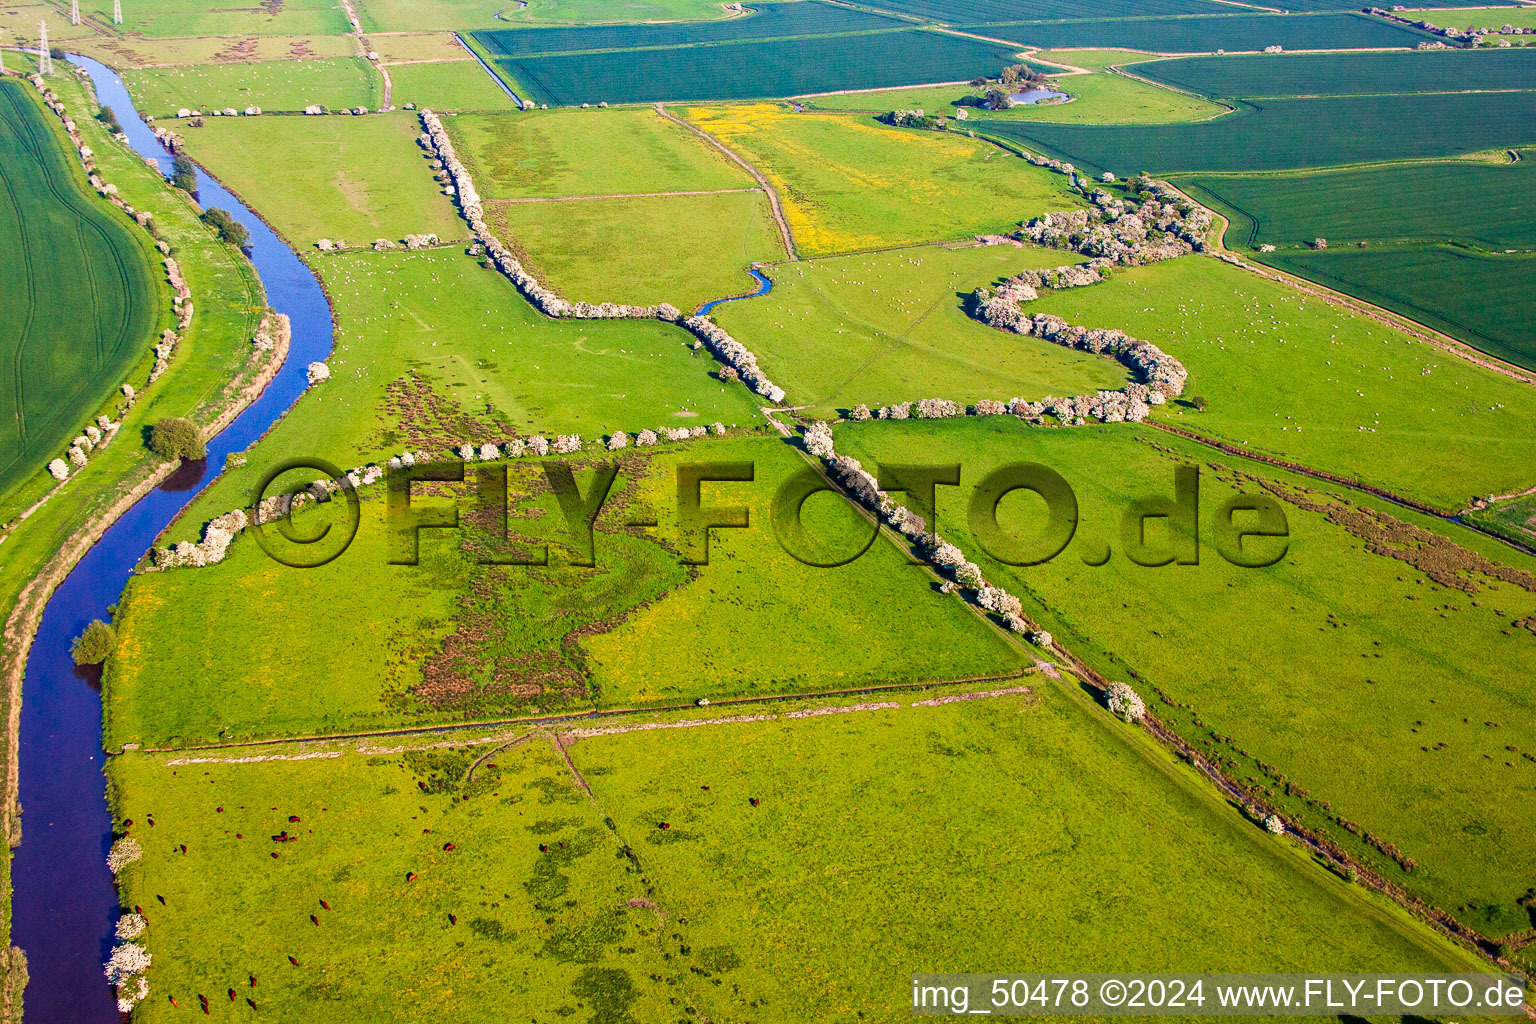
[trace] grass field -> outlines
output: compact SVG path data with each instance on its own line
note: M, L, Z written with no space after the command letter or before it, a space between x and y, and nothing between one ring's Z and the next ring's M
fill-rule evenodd
M1515 27L1536 27L1536 9L1528 7L1491 7L1466 9L1428 17L1431 22L1459 27L1474 26L1496 29L1506 24Z
M352 245L370 244L380 236L397 242L410 233L438 233L444 240L469 235L448 197L443 196L415 140L420 130L418 118L410 111L360 117L207 119L203 127L183 131L188 151L216 177L258 211L301 251L311 247L319 238L341 239ZM268 159L281 151L282 160Z
M420 566L392 565L382 499L365 501L357 538L343 556L317 570L290 569L276 563L250 538L240 539L224 563L203 569L149 574L135 579L118 612L120 643L107 683L109 745L140 741L149 746L377 728L401 724L751 695L1012 673L1020 667L1021 654L956 600L939 595L897 549L884 543L850 565L835 570L804 565L779 548L769 515L778 485L805 463L778 437L696 443L683 451L631 452L598 525L593 568L570 566L556 504L533 466L519 466L512 482L515 544L550 543L549 567L477 565L478 556L497 547L483 533L422 539ZM755 483L705 484L704 504L748 507L751 529L714 531L706 565L686 568L677 552L696 550L677 527L677 464L696 460L753 463ZM807 508L807 519L829 547L859 547L869 527L835 496ZM843 643L892 600L904 600L903 628L847 651ZM769 643L781 624L799 615L802 626L791 649ZM660 522L653 537L626 527L629 520L648 514ZM248 614L254 600L271 607L276 616ZM226 641L213 647L200 639L204 630ZM584 492L591 480L585 471L576 477ZM314 672L333 682L314 687Z
M461 115L444 122L481 195L488 199L602 195L728 189L754 187L755 181L735 163L681 126L660 117L650 110L555 110L496 116Z
M341 4L335 0L285 0L279 5L248 2L248 6L225 6L225 0L158 0L153 4L125 5L121 32L150 36L245 35L261 34L304 35L344 34L350 29ZM82 14L104 25L110 25L113 6L110 0L85 0L81 4Z
M1529 254L1512 256L1479 254L1444 245L1436 246L1330 252L1286 251L1265 257L1276 266L1398 312L1443 331L1493 355L1531 369L1536 369L1536 326L1531 323L1529 297L1536 286L1536 261Z
M1120 387L1127 381L1123 368L1113 361L1029 338L1004 336L965 316L959 295L1029 267L1060 266L1060 251L999 246L956 249L928 246L895 252L830 258L778 265L767 270L776 287L768 296L718 307L715 319L738 338L748 338L766 371L812 416L831 417L860 403L877 406L935 396L963 402L1089 392Z
M646 25L625 25L555 28L509 29L475 33L475 37L492 57L501 58L568 52L717 43L751 39L779 38L889 29L909 26L911 22L813 0L759 3L744 16L712 21L696 21Z
M1226 109L1220 105L1117 75L1109 74L1067 75L1053 80L1054 87L1069 94L1070 100L1053 104L1020 105L1007 110L983 113L974 106L967 111L974 119L1001 119L1092 124L1163 123L1204 120L1222 114ZM953 117L960 99L979 93L968 86L937 86L921 88L820 96L810 101L816 108L885 111L914 108Z
M1400 53L1239 55L1192 57L1141 64L1135 71L1141 76L1204 95L1227 98L1425 93L1531 88L1536 72L1536 51L1516 48L1495 51L1459 50Z
M478 62L455 60L389 65L387 69L394 85L392 99L396 106L411 103L436 110L469 110L490 111L517 110L517 104L496 79L487 73Z
M689 312L712 299L748 293L757 287L745 270L752 263L781 259L785 257L765 194L758 190L709 195L685 195L622 199L599 199L554 203L496 202L487 212L499 237L522 253L525 264L557 291L575 300L627 302L645 306L665 301Z
M206 519L243 505L265 469L289 457L318 456L346 468L411 449L441 453L460 443L480 443L512 435L579 433L589 439L617 430L632 432L661 425L751 425L758 416L752 394L742 385L725 386L710 375L717 365L707 353L691 350L692 335L659 321L556 321L535 312L504 277L455 250L414 254L363 253L315 258L314 263L333 301L338 324L329 382L301 400L261 443L260 456L216 481L178 528L195 538Z
M398 32L394 33L374 33L368 37L373 49L379 53L382 62L389 63L400 61L469 59L471 53L458 39L456 34L451 32Z
M1059 314L1073 323L1119 328L1161 346L1191 371L1184 397L1203 396L1211 403L1204 414L1172 402L1157 414L1169 423L1268 455L1375 484L1454 511L1476 496L1529 487L1536 425L1526 385L1475 366L1394 330L1213 259L1188 257L1154 266L1120 270L1108 284L1044 294L1029 310Z
M362 106L375 109L383 104L383 81L364 59L332 59L328 60L278 61L251 64L184 66L130 69L122 75L139 110L157 117L173 116L181 108L204 110L257 106L266 111L300 111L314 103L334 109Z
M0 265L0 356L8 370L0 396L0 494L6 493L66 451L69 442L152 346L170 301L154 251L140 229L87 190L82 171L56 118L44 109L30 86L9 78L0 85L0 247L7 255Z
M324 1013L328 1021L437 1020L473 1005L475 1014L534 1013L533 1019L907 1020L912 967L959 971L989 957L1063 965L1062 970L1305 969L1318 958L1345 970L1472 970L1471 960L1420 925L1324 873L1235 815L1172 763L1067 692L965 703L579 739L568 752L592 792L588 798L543 736L495 754L464 784L465 767L492 746L271 763L173 765L139 753L111 759L114 805L146 852L123 876L123 903L144 907L156 989L140 1011L146 1021L178 1020L202 992L218 1007L230 988L283 1020ZM1116 932L1114 949L1080 941L1084 917ZM1171 901L1190 910L1170 920L1159 916ZM267 837L285 832L299 841L275 845ZM933 927L938 903L947 927ZM890 787L893 770L910 784Z
M1356 13L1293 15L1219 13L1214 17L1195 16L1059 22L1025 21L984 26L985 34L1048 48L1089 47L1119 47L1163 53L1209 53L1217 50L1256 51L1277 44L1288 50L1410 47L1433 37L1410 28Z
M1132 174L1144 169L1161 175L1178 171L1241 171L1291 169L1394 160L1452 156L1536 142L1536 92L1273 99L1244 104L1236 114L1193 125L1112 127L1000 122L988 124L988 132L1074 162L1088 170ZM1443 126L1432 134L1420 130L1426 122ZM1314 130L1319 123L1331 126L1327 133ZM1436 54L1411 54L1410 58L1434 58Z
M343 35L308 35L300 36L266 35L165 37L123 37L101 34L84 38L71 45L71 51L83 53L119 69L156 65L252 63L354 57L358 51L355 40Z
M769 98L830 91L967 80L996 72L1014 61L1014 50L1007 45L913 28L887 31L636 50L606 50L583 54L495 59L491 64L530 91L535 102L559 105Z
M1361 242L1405 241L1468 242L1490 249L1536 249L1536 217L1526 215L1521 203L1536 187L1536 163L1524 157L1510 164L1457 161L1287 174L1202 176L1180 179L1177 184L1194 188L1197 199L1216 208L1232 221L1226 244L1254 247L1263 242L1287 247L1309 243L1322 236L1334 247ZM1481 206L1501 211L1499 216L1465 216L1465 210Z
M1466 513L1463 517L1503 536L1509 537L1526 546L1536 545L1536 495L1524 494L1494 503L1485 509Z
M1536 761L1519 755L1536 743L1536 720L1521 664L1532 637L1512 623L1536 610L1536 561L1448 524L1340 503L1326 493L1281 486L1289 532L1284 559L1268 569L1240 569L1219 556L1213 527L1222 501L1235 492L1263 493L1257 469L1234 461L1142 428L1119 426L1051 432L1001 417L981 420L868 424L839 428L839 450L865 461L962 463L962 487L940 499L939 529L980 563L991 580L1021 595L1053 636L1111 678L1131 680L1159 716L1280 804L1378 865L1393 878L1491 935L1531 928L1523 898L1536 860L1536 845L1521 805L1536 792ZM965 516L969 488L1002 463L1041 462L1067 478L1079 503L1077 536L1061 557L1043 566L1013 569L984 557ZM1171 493L1174 467L1188 460L1203 465L1199 564L1145 569L1128 558L1120 520L1135 498ZM1003 504L1000 521L1011 536L1039 530L1037 506L1017 495ZM1418 866L1404 872L1345 828L1341 820L1394 846ZM1153 551L1167 550L1176 533L1166 524L1146 527Z
M997 147L958 135L889 129L866 116L813 113L793 114L787 106L764 104L713 108L688 107L684 113L693 122L741 154L769 179L779 194L797 247L803 255L816 255L1005 231L1047 210L1079 206L1081 199L1066 189L1066 178L1029 165Z

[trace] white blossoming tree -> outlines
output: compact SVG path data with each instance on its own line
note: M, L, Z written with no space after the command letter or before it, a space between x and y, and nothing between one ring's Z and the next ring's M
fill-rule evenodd
M1106 691L1106 704L1111 712L1126 722L1135 722L1144 718L1146 710L1143 700L1129 685L1122 682L1115 682L1110 684Z

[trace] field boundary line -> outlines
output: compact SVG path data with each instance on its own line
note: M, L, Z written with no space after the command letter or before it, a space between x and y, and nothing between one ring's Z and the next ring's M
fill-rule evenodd
M779 196L763 173L721 141L702 129L668 111L663 103L656 103L654 109L660 116L683 127L706 141L747 171L759 184L767 195L776 225L789 261L799 260L792 233L783 212Z
M146 747L127 745L117 751L106 751L112 757L129 752L171 754L195 751L244 749L257 747L403 736L437 734L515 725L546 726L580 720L599 720L608 718L694 709L700 706L694 701L684 703L585 710L561 713L459 722L446 722L430 725L328 734L316 734L169 747ZM710 707L745 705L873 694L1017 680L1035 672L1035 666L1026 666L1012 673L884 684L834 690L784 693L710 700Z
M526 197L485 200L489 203L519 204L573 202L599 200L701 196L711 195L755 193L764 191L759 187L681 191L624 193L610 194L576 195L549 197Z

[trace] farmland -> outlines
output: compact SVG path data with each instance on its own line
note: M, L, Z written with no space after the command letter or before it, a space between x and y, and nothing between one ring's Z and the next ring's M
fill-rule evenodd
M372 109L381 105L383 97L382 78L362 59L331 59L325 60L277 61L235 65L220 64L141 68L126 72L123 77L140 110L158 117L174 116L180 108L208 111L230 107L242 110L251 105L267 111L301 111L309 104L338 109L362 106Z
M1510 164L1473 161L1440 162L1289 174L1198 176L1175 179L1232 220L1226 243L1251 247L1264 243L1286 246L1306 244L1321 236L1334 245L1396 241L1469 242L1488 249L1536 249L1536 217L1523 214L1520 203L1536 186L1536 163L1524 158ZM1466 216L1465 210L1479 206L1501 211L1500 216Z
M986 113L987 120L998 119L1093 124L1168 123L1203 120L1223 114L1227 108L1206 100L1150 85L1122 75L1104 73L1064 76L1053 81L1054 87L1070 95L1070 100L1052 104L1030 104ZM953 117L960 99L978 94L969 86L935 86L920 88L819 96L809 101L818 109L833 110L845 109L883 112L895 109L918 109Z
M122 31L153 37L218 35L322 35L345 33L348 27L345 15L338 0L286 0L280 5L250 4L246 6L227 6L227 0L158 0L154 3L125 4ZM112 0L81 0L81 13L101 23L111 24Z
M1162 126L1089 126L997 121L986 124L987 133L1066 159L1095 172L1109 170L1123 175L1144 169L1161 175L1181 171L1244 171L1300 168L1461 155L1498 147L1529 145L1536 141L1536 92L1514 92L1270 99L1242 102L1237 113L1199 124ZM1432 134L1421 130L1426 122L1443 126ZM1319 122L1331 125L1328 133L1314 131Z
M745 16L715 21L698 21L643 25L625 25L560 28L505 29L475 33L475 38L492 58L506 58L569 52L710 44L753 39L781 38L893 29L911 25L907 21L825 3L820 0L760 3Z
M1214 16L1183 16L1126 20L1036 21L987 25L984 33L1047 48L1114 46L1163 53L1207 53L1218 50L1255 51L1277 44L1288 50L1411 47L1431 37L1416 30L1356 13L1338 13L1307 15L1241 14L1219 13Z
M1228 9L1209 0L881 0L872 7L953 25L991 24L1027 20L1071 20L1089 18L1112 18L1188 14L1218 14Z
M753 291L755 283L745 271L750 264L784 257L765 196L759 190L707 195L672 195L619 199L591 199L572 202L497 202L487 212L501 239L519 250L528 266L555 289L572 298L649 305L665 301L689 312L711 299ZM701 235L709 239L708 245L699 245Z
M1487 934L1500 935L1530 927L1521 905L1536 854L1523 814L1506 796L1536 792L1536 762L1510 752L1533 747L1532 697L1517 666L1530 635L1511 624L1536 610L1536 561L1438 520L1400 517L1254 468L1137 427L1113 426L1050 432L1000 417L948 423L882 423L840 428L840 448L864 461L962 463L962 489L1005 462L1039 462L1064 475L1077 495L1078 535L1062 556L1046 565L1017 570L986 558L966 519L964 490L941 499L938 528L980 562L988 576L1021 596L1051 633L1110 678L1130 678L1159 703L1157 714L1276 801L1439 905L1453 907ZM1199 565L1147 567L1131 563L1118 519L1137 496L1169 494L1176 464L1202 463L1201 517L1238 491L1277 495L1290 526L1284 560L1265 571L1235 567L1213 551L1209 519L1201 520ZM1016 498L999 513L1005 532L1029 536L1036 508ZM1168 524L1148 528L1147 541L1157 553L1191 535ZM1408 872L1356 836L1371 833L1418 865ZM1106 543L1113 555L1098 567Z
M450 201L441 192L415 141L420 122L410 111L348 118L209 118L201 128L184 129L187 150L228 188L265 212L274 226L299 249L309 249L322 237L355 245L370 245L380 236L398 243L406 234L436 233L447 240L468 234ZM281 150L281 161L268 161L268 155Z
M1536 51L1517 48L1491 51L1458 50L1404 53L1234 55L1182 58L1141 64L1135 71L1143 77L1208 96L1236 98L1426 93L1530 88L1536 74Z
M1255 970L1301 969L1318 956L1349 970L1466 970L1470 961L1427 931L1314 868L1197 788L1188 772L1096 715L1079 695L1055 689L1040 694L873 711L566 740L590 799L544 735L500 751L494 745L366 754L338 746L327 759L246 764L173 764L163 757L132 753L112 760L114 805L146 850L124 876L123 903L143 907L155 949L185 949L157 979L158 991L195 1007L198 992L221 1005L229 988L280 1018L311 1016L322 1004L328 1021L427 1020L465 999L488 1011L551 1007L661 1021L688 1005L701 1017L791 1022L855 1011L868 1021L909 1018L907 979L883 967L915 956L936 969L959 969L986 955L1065 964L1064 969L1168 969L1204 957ZM1077 941L1079 916L1092 914L1119 935L1113 952ZM392 987L409 948L412 999L400 1000ZM149 1000L145 1020L180 1019L167 1000ZM1173 899L1190 911L1160 923L1157 909ZM951 927L934 930L931 906L943 900ZM495 752L466 784L465 768L488 750ZM1005 884L1026 872L1030 885Z
M959 237L1007 229L1047 209L1062 209L1080 205L1081 199L1067 189L1064 177L1029 165L995 146L956 135L889 129L866 116L817 113L793 114L787 106L761 104L686 108L686 118L751 161L778 190L796 245L803 255L817 255Z
M0 355L9 371L0 398L0 494L6 493L69 448L69 439L94 417L100 405L149 349L170 304L155 255L140 231L89 191L56 119L18 81L0 80L0 249L8 255L0 264Z
M968 79L995 73L1012 62L1012 47L971 38L911 28L885 31L631 50L604 50L589 53L495 59L490 64L528 90L536 102L560 105L746 99Z
M584 111L551 109L510 116L459 115L445 124L482 195L488 199L503 199L718 190L753 187L753 179L721 153L683 127L646 110Z
M408 103L437 110L463 110L502 111L516 109L515 100L474 60L448 60L389 65L388 70L394 85L393 98L397 106Z
M958 294L1029 267L1060 266L1060 252L1003 246L954 249L926 246L893 252L812 260L768 268L775 290L758 300L719 307L715 318L736 336L759 339L756 351L766 370L816 416L833 416L863 402L871 407L937 395L964 403L989 398L1085 392L1123 386L1126 374L1115 362L1028 338L1003 336L966 316Z
M1536 369L1536 333L1529 319L1529 297L1536 282L1536 263L1530 255L1484 255L1444 245L1438 246L1330 252L1288 251L1269 257L1276 266L1394 310L1464 340L1475 347L1517 365Z
M712 0L531 0L524 6L501 0L366 0L359 11L366 32L388 31L486 29L510 23L533 26L623 22L709 20L723 17L720 5Z
M144 575L130 586L121 617L121 645L107 683L109 743L142 742L150 746L340 731L603 706L625 706L1014 673L1020 668L1020 652L960 604L927 587L899 551L883 543L850 565L831 570L802 564L779 547L769 513L775 491L803 462L781 439L708 441L709 459L755 463L753 484L708 484L704 503L748 508L750 529L714 531L706 565L684 567L678 553L696 550L676 526L676 463L698 457L670 450L629 454L597 526L592 569L571 564L555 501L534 466L518 466L513 478L514 543L496 544L483 533L422 539L420 565L394 565L380 500L366 500L356 541L344 556L316 570L287 569L247 537L217 566ZM831 549L859 549L869 527L835 496L805 510L819 541ZM906 589L902 628L849 651L841 640ZM483 565L476 560L502 546L520 555L529 544L550 544L549 566ZM772 649L774 624L801 613L808 615L793 650ZM231 640L232 647L210 648L185 627L188 615ZM284 629L246 612L257 601L282 603ZM339 605L349 608L339 632L310 629ZM625 527L647 514L660 522L653 537ZM307 677L313 673L339 677L335 686L313 687ZM592 477L582 470L576 479L585 494Z
M1186 398L1198 395L1210 401L1206 412L1196 413L1184 403L1172 403L1157 414L1168 423L1260 453L1366 481L1453 511L1475 496L1524 488L1532 459L1533 415L1524 384L1476 366L1378 323L1212 259L1188 257L1154 266L1122 270L1108 284L1045 294L1029 311L1055 313L1074 323L1109 325L1150 340L1174 355L1191 371Z

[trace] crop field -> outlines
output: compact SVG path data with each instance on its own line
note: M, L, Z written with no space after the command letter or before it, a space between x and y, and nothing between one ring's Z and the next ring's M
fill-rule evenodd
M1203 120L1223 114L1227 108L1209 101L1144 83L1124 76L1111 74L1067 75L1053 80L1054 87L1072 97L1062 103L1021 105L1002 111L981 112L972 108L975 118L1095 124L1168 123ZM829 110L846 109L884 112L896 109L918 109L953 117L961 99L979 93L968 86L934 86L922 88L819 96L810 101L816 108Z
M1284 7L1289 11L1302 12L1352 10L1358 8L1349 0L1286 0ZM1426 9L1431 12L1438 11L1448 8L1464 8L1469 0L1412 0L1411 9ZM1487 6L1505 6L1516 8L1521 6L1520 0L1494 0ZM1446 19L1457 18L1455 14L1445 14L1439 16ZM1436 20L1433 14L1429 20Z
M457 149L485 199L501 199L719 190L754 187L755 181L730 159L683 127L648 110L554 110L495 116L461 115L444 121Z
M319 238L345 241L351 245L370 245L380 236L398 243L407 234L437 233L446 240L469 234L448 197L443 195L416 142L420 122L411 111L357 117L207 118L203 127L183 130L188 151L228 188L265 213L269 221L300 250L310 249ZM267 158L278 150L284 154L279 162Z
M281 566L247 536L216 566L143 575L133 582L119 614L122 640L107 683L110 742L154 746L340 731L533 713L1013 674L1022 666L1021 652L957 601L939 594L895 546L882 543L848 566L832 569L802 564L779 546L770 513L777 488L805 463L778 437L695 442L691 447L586 459L621 459L622 473L597 524L590 569L570 564L571 539L535 464L517 464L508 488L514 499L511 543L477 529L460 537L423 535L420 565L390 565L391 543L381 499L365 500L356 539L344 555L316 570ZM685 567L678 552L701 550L678 528L676 466L697 460L753 463L755 482L704 485L704 505L748 509L749 529L713 531L706 565ZM869 526L836 495L825 495L805 511L815 542L836 553L868 542ZM843 642L894 600L904 601L903 628L845 651ZM548 567L477 564L485 553L519 555L535 544L549 544ZM803 614L802 630L792 650L771 643L778 624ZM231 642L215 649L181 626L189 614ZM659 523L653 536L626 526L630 520L649 515ZM317 632L339 606L347 608L345 625ZM255 601L280 612L276 619L248 614ZM580 470L576 483L586 493L593 476ZM316 673L336 685L314 687Z
M1428 93L1529 88L1536 82L1536 50L1513 48L1505 50L1456 50L1400 53L1227 55L1181 58L1138 65L1137 75L1207 96L1234 98Z
M195 537L203 521L245 504L264 469L284 459L314 455L346 468L429 446L437 453L462 443L480 443L513 435L578 433L593 441L598 434L679 425L751 426L758 416L756 398L741 384L726 386L711 376L718 364L706 353L691 350L692 335L662 321L555 321L535 311L503 276L453 248L420 253L353 253L315 258L314 263L333 301L337 316L336 350L328 360L332 376L313 398L297 404L262 442L263 464L228 470L199 500L197 512L180 527Z
M438 111L474 110L479 111L509 111L518 109L516 102L495 78L487 73L476 61L451 60L392 64L387 67L393 83L393 100L396 106L411 103Z
M122 75L136 104L143 112L158 117L174 116L180 108L208 111L230 107L242 110L251 104L267 111L299 111L316 104L335 109L363 106L372 110L383 104L383 81L365 59L349 59L289 60L244 64L191 65L132 69Z
M1500 164L1468 161L1426 163L1288 174L1202 176L1177 179L1179 186L1192 188L1200 201L1216 208L1232 221L1226 244L1253 247L1263 243L1285 246L1305 245L1322 236L1334 247L1361 242L1403 241L1470 242L1489 249L1536 249L1536 216L1523 204L1536 188L1536 163L1526 156L1516 162ZM1467 216L1467 210L1479 208L1500 211L1494 216Z
M1276 266L1401 313L1443 331L1497 357L1536 370L1536 326L1530 321L1530 297L1536 287L1536 261L1529 254L1512 256L1480 254L1449 246L1420 247L1329 252L1287 251L1265 257Z
M1230 8L1213 0L878 0L872 7L952 25L990 24L1028 20L1073 20L1093 18L1148 17L1162 15L1230 13Z
M1536 713L1520 667L1531 636L1515 623L1536 610L1536 560L1448 524L1328 493L1140 428L1123 425L1047 431L1000 417L957 421L865 424L839 428L839 449L865 462L961 463L963 488L940 498L938 528L981 564L990 579L1020 595L1056 638L1110 678L1134 680L1158 716L1301 819L1377 864L1393 878L1493 936L1523 931L1532 925L1521 904L1536 860L1536 843L1520 804L1536 792L1536 760L1520 755L1536 743ZM1044 463L1068 480L1079 504L1076 537L1062 555L1045 565L1014 569L984 556L968 522L964 489L1007 461ZM1199 564L1142 567L1129 558L1121 518L1136 498L1172 493L1174 468L1189 461L1201 466ZM1222 502L1236 492L1271 494L1289 522L1284 559L1264 571L1240 568L1221 557L1212 525ZM1000 522L1008 536L1030 537L1040 530L1038 505L1014 496L1001 507ZM1151 553L1176 552L1195 538L1166 522L1146 528ZM1274 557L1276 541L1257 539L1243 545L1250 556Z
M1157 344L1183 362L1191 373L1184 397L1205 396L1210 408L1201 414L1173 402L1157 414L1171 424L1275 457L1365 481L1454 511L1478 495L1524 489L1536 454L1536 411L1525 397L1528 386L1477 366L1378 323L1212 259L1187 257L1153 266L1120 270L1107 284L1044 294L1028 310L1059 314L1073 323L1116 327Z
M32 89L15 80L0 80L0 250L6 254L0 265L0 356L8 370L0 396L0 493L8 492L67 449L70 437L84 425L154 342L169 299L151 248L138 229L86 189L86 183L56 119L41 106Z
M717 43L753 39L782 38L892 29L910 26L909 21L812 0L757 3L746 16L714 21L697 21L656 24L517 29L475 32L475 38L491 57L502 58L569 52Z
M1433 37L1410 28L1356 13L1281 15L1255 13L1151 18L1129 20L1039 21L986 25L984 33L1047 48L1086 47L1122 47L1162 53L1207 53L1218 50L1254 51L1278 44L1288 50L1410 47Z
M1065 177L1032 166L996 146L958 135L890 129L865 116L819 113L795 114L785 105L762 104L686 109L687 118L743 156L767 177L779 195L796 244L802 255L820 255L1005 231L1046 210L1080 206L1081 198L1067 189Z
M496 59L491 64L531 91L534 101L556 105L771 98L830 91L967 80L997 72L1014 61L1011 46L914 28L886 31L635 50L604 50L590 53Z
M152 36L249 35L322 35L347 33L349 26L344 12L338 0L285 0L280 4L259 3L248 0L246 6L233 6L226 0L155 0L154 3L125 4L120 30L125 33ZM112 0L82 0L81 14L101 24L111 25Z
M1026 268L1060 266L1062 254L1054 250L993 246L956 249L926 246L894 252L837 257L781 264L767 270L775 285L771 294L749 301L716 308L714 318L736 337L751 337L763 367L811 416L833 417L861 403L870 407L936 396L969 403L983 398L1042 397L1048 394L1075 394L1124 386L1127 374L1116 362L1026 337L1003 335L969 318L963 310L960 295Z
M1271 99L1241 104L1237 113L1199 124L1162 126L1107 126L1059 125L1028 122L988 122L986 131L1032 149L1048 152L1094 172L1107 170L1124 175L1146 170L1159 174L1181 171L1241 171L1293 169L1395 160L1446 157L1536 142L1536 92L1515 92ZM1435 132L1423 132L1422 124L1441 125ZM1315 131L1317 124L1329 124L1329 132Z
M754 263L782 259L785 255L772 219L767 197L759 190L708 195L677 195L619 199L593 199L568 202L495 202L486 211L500 238L520 252L526 265L560 293L577 300L626 302L645 306L665 301L690 312L711 299L749 293L757 288L745 268Z
M897 709L564 739L590 797L542 734L516 745L413 749L371 756L338 745L339 757L248 764L192 763L133 753L111 760L114 807L146 852L124 875L123 904L144 907L151 950L176 950L155 982L163 998L144 1003L146 1021L178 1020L203 992L217 1008L230 988L279 1019L378 1020L427 1021L465 1000L489 1013L566 1008L604 1020L664 1020L688 1005L701 1018L794 1022L849 1013L876 1022L910 1018L908 981L885 968L915 958L937 970L959 970L983 956L1063 964L1063 970L1173 969L1193 958L1218 956L1248 970L1304 969L1317 957L1348 970L1468 970L1472 961L1428 931L1320 871L1198 789L1191 776L1064 690ZM1086 914L1117 932L1115 949L1082 943L1074 925ZM1190 911L1164 923L1156 914L1171 901ZM946 906L950 928L932 928L934 903ZM869 826L852 833L841 826L852 816ZM405 999L394 981L411 973ZM467 782L470 763L491 752Z

